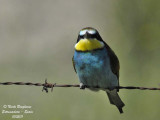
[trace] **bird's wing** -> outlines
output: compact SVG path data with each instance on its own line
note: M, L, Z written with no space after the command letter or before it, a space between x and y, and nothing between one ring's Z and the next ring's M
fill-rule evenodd
M119 84L119 74L120 64L118 58L115 54L113 50L105 43L106 49L107 47L109 57L110 59L111 69L113 73L117 76L118 80L118 86Z
M75 71L77 74L75 67L74 56L72 58L72 63Z

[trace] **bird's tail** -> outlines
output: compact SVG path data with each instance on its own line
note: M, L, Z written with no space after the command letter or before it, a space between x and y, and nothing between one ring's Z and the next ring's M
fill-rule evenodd
M117 90L112 90L110 91L106 91L107 94L110 102L111 104L115 105L118 109L120 113L123 113L122 107L126 106L125 105L120 98L117 92Z

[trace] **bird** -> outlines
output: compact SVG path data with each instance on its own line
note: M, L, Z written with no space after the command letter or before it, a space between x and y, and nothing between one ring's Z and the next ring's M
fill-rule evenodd
M120 113L123 113L123 109L122 109L125 105L121 99L118 94L119 90L114 88L118 86L119 86L119 76L120 64L118 58L114 52L109 46L101 37L99 33L95 28L90 27L86 27L82 29L81 29L78 35L77 41L74 47L75 51L73 56L72 61L74 69L78 76L80 84L80 89L85 89L86 86L90 86L88 87L87 88L93 91L95 91L104 90L108 96L110 103L110 104L115 105L118 109Z

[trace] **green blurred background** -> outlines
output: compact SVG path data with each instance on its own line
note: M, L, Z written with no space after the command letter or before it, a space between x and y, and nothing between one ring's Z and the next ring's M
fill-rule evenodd
M115 52L119 58L121 67L120 72L120 84L123 86L136 86L159 87L160 56L160 0L93 0L65 0L0 0L0 82L14 81L31 82L39 82L43 83L45 78L48 78L48 82L60 84L79 84L77 76L73 69L71 59L74 53L74 47L79 31L84 27L90 26L96 28L100 33L102 37L111 47ZM104 91L94 92L87 90L79 90L79 88L55 88L53 93L49 92L48 94L41 92L42 87L22 86L0 86L0 110L3 111L3 105L28 105L32 106L33 114L23 114L24 116L23 120L92 120L103 120L107 119L112 120L129 120L127 119L133 120L137 119L144 120L158 120L160 117L160 91L121 90L119 93L126 106L124 108L124 114L120 115L116 107L110 104ZM2 114L0 111L0 120L10 120L12 114Z

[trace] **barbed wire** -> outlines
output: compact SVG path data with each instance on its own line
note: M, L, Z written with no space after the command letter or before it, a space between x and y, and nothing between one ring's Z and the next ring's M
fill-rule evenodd
M38 83L24 82L0 82L0 85L21 85L36 86L43 86L42 92L43 90L46 91L48 94L48 88L51 88L51 91L53 91L53 88L56 87L80 87L80 85L74 84L76 85L62 84L64 85L60 84L62 85L54 83L52 84L53 83L49 83L48 84L47 79L45 79L45 83ZM132 89L143 90L160 90L160 88L158 88L152 87L154 88L148 87L142 87L128 86L116 86L111 89L128 89L132 90L130 89L134 90ZM94 87L86 86L85 84L85 88L101 88L97 86ZM104 89L108 89L110 88L106 88Z

